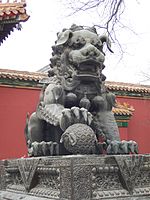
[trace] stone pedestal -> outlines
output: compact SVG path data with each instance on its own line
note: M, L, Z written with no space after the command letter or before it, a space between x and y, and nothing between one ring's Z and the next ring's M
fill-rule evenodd
M42 157L0 161L0 200L47 200L45 199L54 200L97 200L101 199L134 200L139 200L141 199L146 200L150 199L150 155L107 156L85 155L81 156L79 155L75 156Z

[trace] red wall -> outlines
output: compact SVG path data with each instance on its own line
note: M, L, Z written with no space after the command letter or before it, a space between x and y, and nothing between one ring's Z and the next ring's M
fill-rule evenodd
M119 131L121 139L122 140L128 140L128 128L126 127L119 127Z
M39 97L39 90L37 89L29 89L4 87L0 87L0 159L13 158L18 158L23 156L27 154L26 144L25 141L24 132L26 117L27 112L31 113L32 112L33 112L36 107Z
M149 145L150 137L150 99L146 99L137 97L130 98L132 97L117 97L117 100L120 102L126 102L133 106L135 110L132 117L131 116L127 130L127 139L130 140L134 140L138 143L139 147L139 153L150 153L150 143Z
M38 102L39 97L40 89L23 88L8 87L0 86L0 112L1 110L0 117L0 159L15 158L23 157L27 155L27 150L25 141L24 132L26 117L27 112L32 113L35 109ZM150 153L150 147L149 143L150 139L150 98L149 100L137 98L123 97L117 97L118 102L126 102L133 106L135 109L134 113L129 122L129 125L126 129L125 127L119 128L120 130L121 138L127 140L134 140L138 142L139 146L140 153Z

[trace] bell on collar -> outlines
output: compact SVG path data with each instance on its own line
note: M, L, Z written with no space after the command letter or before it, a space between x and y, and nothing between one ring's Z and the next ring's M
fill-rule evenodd
M89 110L89 109L91 105L90 101L87 97L85 93L84 96L80 101L79 106L84 108L88 110Z

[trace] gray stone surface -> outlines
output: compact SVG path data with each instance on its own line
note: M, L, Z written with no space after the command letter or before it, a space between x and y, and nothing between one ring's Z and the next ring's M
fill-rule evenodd
M27 200L42 200L46 199L55 200L97 200L102 199L109 200L107 199L128 200L138 200L142 199L145 200L150 199L150 155L135 155L113 156L80 155L72 156L42 157L23 159L9 160L0 162L0 200L16 200L20 199Z

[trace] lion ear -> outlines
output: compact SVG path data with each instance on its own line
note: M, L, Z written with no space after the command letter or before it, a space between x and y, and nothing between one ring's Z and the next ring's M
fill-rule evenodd
M58 46L66 43L71 36L72 38L73 32L71 30L67 30L58 34L58 39L56 43L56 46Z
M109 38L105 35L101 35L103 36L100 36L100 39L103 45L104 41L105 42L107 46L107 47L111 53L114 53L111 48L111 42Z

